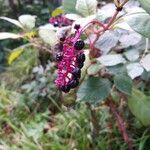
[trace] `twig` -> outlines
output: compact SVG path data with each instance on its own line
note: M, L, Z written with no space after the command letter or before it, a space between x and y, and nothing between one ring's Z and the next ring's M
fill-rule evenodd
M150 39L146 38L146 43L144 52L141 58L141 59L147 54L149 47L149 40Z
M116 10L113 16L109 22L106 27L106 30L109 30L110 26L114 23L119 12L122 11L123 7L129 0L124 0L121 4L120 1L117 1L115 0Z
M43 46L41 42L40 44L39 41L35 39L29 39L30 44L31 44L35 47L39 49L43 50L51 54L52 54L52 51L45 46Z
M47 48L36 43L31 42L33 43L31 44L37 48L41 49L51 54L52 54L52 51L51 51Z
M129 137L124 123L123 119L118 112L117 113L116 107L112 100L110 99L108 99L108 104L113 114L116 119L118 126L119 129L121 134L122 134L122 136L125 142L128 146L128 148L129 150L133 150L133 146L131 141Z
M119 12L122 11L123 6L128 2L128 0L124 0L120 5L120 1L115 1L117 2L116 9L116 10L113 16L109 22L106 26L104 24L97 20L95 20L89 23L93 23L97 24L103 28L103 29L98 30L96 34L96 37L92 44L90 44L90 46L91 50L96 51L100 49L96 49L94 46L97 41L102 34L103 33L107 30L109 30L111 26L115 21Z
M112 18L108 24L107 23L106 30L109 30L109 27L113 24L116 19L117 16L120 11L116 10Z
M122 7L130 0L124 0L120 5L120 7Z
M98 119L96 115L96 111L93 109L92 108L90 104L88 103L86 103L86 104L90 111L91 115L91 119L93 127L94 128L93 131L94 136L98 136L98 135L100 131L100 127Z

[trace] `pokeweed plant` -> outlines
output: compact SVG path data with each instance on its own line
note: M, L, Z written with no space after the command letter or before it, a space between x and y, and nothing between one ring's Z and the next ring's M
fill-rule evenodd
M102 105L108 106L117 123L120 132L125 142L130 150L134 148L132 139L128 134L123 117L123 111L128 104L130 110L137 119L145 126L150 126L150 117L144 115L149 113L149 109L150 105L149 100L149 92L148 87L150 68L149 40L150 36L150 17L149 12L150 8L148 0L139 0L142 7L129 8L128 4L131 0L114 0L113 9L114 14L108 14L106 8L104 12L96 0L63 0L63 8L65 13L53 13L53 16L48 20L49 24L44 25L37 28L33 25L35 22L35 17L30 16L32 21L29 21L29 16L25 19L19 19L19 22L5 17L0 18L13 23L22 28L23 32L18 34L8 33L0 33L0 39L11 38L15 39L18 38L27 38L30 44L25 46L34 46L40 51L45 51L49 53L52 62L55 58L56 63L55 64L57 68L57 76L55 81L56 87L60 91L60 100L65 101L69 98L85 101L91 113L93 132L96 137L100 132L100 127L96 112ZM8 62L13 62L21 55L22 50L14 59ZM24 20L28 20L29 25ZM33 33L38 37L33 37ZM121 110L118 108L124 108Z
M135 83L133 88L132 86L132 80L138 78L145 70L149 75L150 68L145 68L149 64L148 61L143 61L149 57L148 51L149 47L149 30L147 24L144 31L141 25L145 22L142 21L137 22L137 20L142 17L137 15L144 13L143 15L148 18L145 20L149 22L149 15L142 9L137 10L130 13L124 13L118 17L119 13L123 10L124 6L129 0L119 1L114 1L116 9L115 13L106 21L101 21L93 15L97 12L97 2L88 0L86 1L77 0L75 3L75 9L73 8L79 18L74 22L72 26L75 30L71 35L64 34L60 39L59 45L62 45L58 49L56 53L56 59L58 63L58 73L57 78L55 81L56 86L62 91L66 93L70 91L70 89L78 87L77 95L78 99L82 100L87 102L87 107L91 110L91 114L94 121L93 125L95 129L95 134L100 131L97 123L97 119L95 116L95 111L92 110L91 104L95 104L105 100L105 105L108 105L113 114L117 121L118 126L121 133L125 142L128 146L128 149L133 149L132 141L128 135L123 119L118 112L117 107L113 100L117 98L124 101L128 100L128 104L131 111L143 124L148 125L150 120L150 118L148 117L144 119L138 114L136 104L131 99L133 98L136 90L131 90L138 86ZM115 42L109 43L106 38L106 44L110 45L109 51L116 46L119 40L113 32L118 27L130 30L134 33L133 29L145 37L146 44L144 52L139 52L139 56L135 60L140 62L133 62L132 64L132 60L128 57L133 54L134 55L136 53L132 53L125 52L123 56L121 51L114 50L114 53L110 52L110 53L101 50L100 40L102 36L112 32L113 34L107 39L114 38L113 35L116 37ZM83 40L85 37L81 40L83 34L87 37L89 41L88 45L89 49L89 55L88 55L90 63L85 61L85 56L83 48L84 48L85 44ZM82 69L80 69L84 66L84 62L89 63L88 67L85 67L87 71L91 77L87 77L85 72L83 76ZM88 79L83 81L79 87L80 82L79 80L81 75ZM72 3L64 0L64 8L70 13L70 10L66 5L67 2ZM75 14L68 14L68 18L75 17ZM145 112L145 108L140 109L142 113ZM94 35L94 39L90 39L90 35ZM85 17L84 19L79 17L79 14ZM119 65L122 64L121 68L115 65ZM118 37L122 37L118 33ZM141 36L137 34L140 38L141 41ZM79 24L80 21L84 23ZM86 17L90 15L94 16ZM131 63L127 62L129 61L131 60ZM97 64L99 60L100 64ZM116 69L118 71L113 71ZM116 67L115 69L112 66ZM121 23L123 24L121 27ZM146 63L147 65L143 65Z

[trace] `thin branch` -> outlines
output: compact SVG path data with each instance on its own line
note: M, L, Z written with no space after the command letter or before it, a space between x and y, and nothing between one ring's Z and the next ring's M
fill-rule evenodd
M122 7L130 0L124 0L120 5L120 7Z
M147 54L149 47L149 40L150 39L146 38L146 43L144 52L141 58L141 59Z
M107 24L106 29L109 30L109 27L113 24L116 19L117 16L119 12L117 9L109 23Z
M119 12L122 11L123 7L129 0L124 0L120 5L120 1L116 2L118 1L115 0L116 4L116 11L113 16L109 23L107 24L106 29L107 30L109 30L110 27L115 21Z
M128 146L128 148L129 150L133 150L133 146L131 141L129 137L126 129L125 124L122 117L121 116L118 112L117 113L116 107L112 100L110 98L108 101L108 104L113 114L116 119L118 126L119 129L121 134L122 134L122 136L125 142Z
M98 119L96 115L96 111L93 109L89 103L86 103L89 110L90 110L91 116L91 120L94 130L93 128L93 132L94 136L98 136L98 135L100 131L100 127Z

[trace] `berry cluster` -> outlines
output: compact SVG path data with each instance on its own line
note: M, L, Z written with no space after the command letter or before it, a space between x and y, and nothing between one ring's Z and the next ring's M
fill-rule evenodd
M55 81L57 87L64 92L69 92L71 88L73 88L77 87L79 83L79 79L81 75L81 68L83 67L85 59L85 54L83 53L84 43L80 38L80 32L79 30L80 26L76 25L75 27L76 31L74 36L71 36L66 38L64 37L60 39L60 43L56 45L57 49L57 52L55 58L56 56L56 61L58 61L58 75L56 80Z
M62 14L55 17L52 17L49 19L49 23L53 25L55 27L60 27L67 26L72 24L71 20L69 20L69 19L65 17L66 16Z

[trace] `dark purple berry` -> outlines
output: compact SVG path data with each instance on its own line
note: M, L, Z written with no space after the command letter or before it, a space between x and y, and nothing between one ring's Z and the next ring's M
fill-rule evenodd
M83 63L85 60L85 54L83 53L81 54L77 57L77 62L79 63Z
M62 51L63 49L63 43L60 43L59 46L59 51Z
M55 21L53 25L55 26L53 27L58 27L59 25L57 21L56 22Z
M64 42L62 41L65 41L65 37L61 37L60 40L60 41Z
M63 22L61 25L62 27L66 26Z
M102 3L98 3L97 5L97 9L98 7L100 10L101 4Z
M80 62L79 61L78 66L80 69L84 66L84 62Z
M64 85L60 87L60 91L61 90L66 93L70 91L70 87L66 85L67 86Z
M84 47L85 46L84 42L85 41L79 40L74 44L74 48L77 50L82 50Z
M54 50L59 52L63 50L63 43L57 43L54 48Z
M75 67L73 71L72 72L73 78L80 78L81 74L81 70L80 69L76 67L76 69Z
M123 7L117 7L116 10L118 11L122 11Z
M61 61L63 58L63 54L60 52L59 51L56 55L56 61Z
M79 81L77 80L72 80L70 81L69 81L68 85L70 88L74 88L78 86L79 85Z
M74 29L79 30L80 26L79 24L75 24Z

